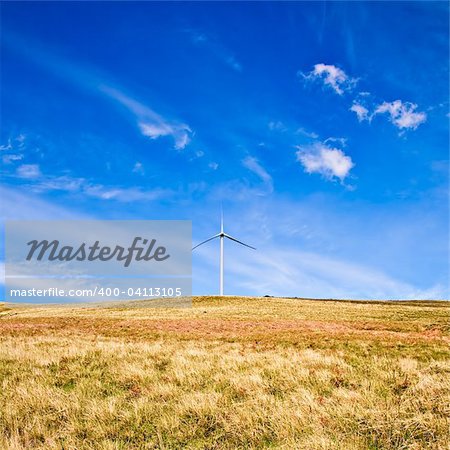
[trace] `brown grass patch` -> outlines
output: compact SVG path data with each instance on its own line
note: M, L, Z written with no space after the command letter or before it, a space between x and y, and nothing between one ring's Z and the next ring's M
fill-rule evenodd
M200 449L279 448L290 449L445 449L450 445L448 416L450 404L448 303L345 302L286 299L231 298L194 298L193 308L180 310L117 307L103 308L57 307L0 307L0 449L177 449L181 448Z

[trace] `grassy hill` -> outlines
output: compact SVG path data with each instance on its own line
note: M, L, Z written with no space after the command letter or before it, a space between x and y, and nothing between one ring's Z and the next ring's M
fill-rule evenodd
M99 308L79 307L13 307L0 304L0 449L223 449L274 448L297 449L447 449L450 444L448 415L450 402L449 325L450 302L356 302L269 298L217 297L193 298L193 307L182 309L147 309L145 302L134 307L123 305Z

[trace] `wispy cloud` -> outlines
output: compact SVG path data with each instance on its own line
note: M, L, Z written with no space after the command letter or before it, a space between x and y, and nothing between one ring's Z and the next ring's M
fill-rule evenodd
M282 132L287 130L286 126L280 121L270 121L268 124L268 126L269 130L274 131L280 131Z
M354 164L350 156L346 155L341 149L330 147L326 143L316 142L312 144L304 146L296 146L298 150L296 153L297 159L302 165L306 173L316 173L320 174L327 179L331 179L338 178L341 182L349 175L350 171L354 166Z
M82 89L99 94L120 104L135 116L137 126L141 133L151 139L156 139L163 136L170 136L174 139L176 149L182 150L189 144L192 131L188 125L174 120L165 118L143 103L125 94L123 89L116 87L116 83L112 83L105 74L101 74L98 70L91 67L84 67L57 56L37 45L30 45L30 41L9 32L4 34L4 43L33 62L54 75Z
M319 63L320 64L315 64L313 70L307 73L299 72L299 75L303 77L306 80L321 80L323 84L331 88L339 95L343 95L345 91L351 91L356 84L358 80L349 76L340 68L334 65L330 65Z
M446 283L448 272L446 265L435 274L417 278L414 273L421 272L429 263L427 257L430 247L439 246L446 234L446 226L433 228L440 231L428 237L430 225L438 223L445 225L445 219L437 210L425 216L417 205L402 205L400 212L397 204L388 212L380 205L358 208L358 217L351 216L348 209L356 205L335 197L330 198L316 194L295 199L274 195L265 197L256 203L244 201L227 205L225 211L225 226L231 234L257 247L257 252L251 252L241 246L227 246L228 272L226 286L227 294L293 296L319 298L388 299L448 299L449 291ZM206 282L202 277L203 273L218 273L217 260L218 248L213 245L199 247L199 252L194 254L194 284L202 287L204 293L218 290L216 278ZM207 213L202 209L205 219L198 224L196 233L198 240L215 232L216 225L209 220L218 203L214 198ZM407 257L412 265L407 268L401 262ZM445 251L440 257L445 258Z
M21 161L24 157L23 153L25 144L26 137L24 134L20 134L14 138L9 138L6 144L0 145L1 156L3 164L10 164L16 161Z
M13 147L10 139L9 139L7 144L2 144L0 147L0 151L9 151L13 149Z
M295 239L289 246L281 244L274 245L270 237L266 242L260 239L259 233L256 229L248 238L245 234L239 237L249 242L259 242L257 254L238 248L228 247L228 258L234 262L228 268L228 279L233 280L233 287L228 289L229 294L246 292L253 295L298 296L314 298L359 299L445 299L449 293L443 284L437 283L429 287L421 288L397 278L377 267L372 267L368 264L353 262L322 252L300 250ZM217 249L204 245L194 257L203 262L202 267L209 267L208 274L217 261ZM197 261L195 266L194 285L198 280ZM273 224L263 221L270 228Z
M231 51L225 47L216 39L212 36L206 33L192 28L189 28L182 31L189 35L193 44L209 49L213 55L214 55L230 68L237 72L242 72L242 65Z
M302 127L301 127L297 129L296 133L304 136L311 139L316 139L320 136L317 133L309 131Z
M243 166L258 176L266 186L268 192L273 192L273 181L271 176L255 157L249 156L242 161Z
M63 191L71 193L83 192L85 187L90 184L83 178L72 177L67 175L59 176L49 176L41 174L38 180L37 178L35 183L29 186L30 190L35 192L58 191Z
M241 65L233 55L230 55L225 57L225 62L233 69L238 72L240 72L242 71L242 67Z
M65 207L58 205L53 201L49 202L29 192L25 192L21 190L0 186L0 195L2 199L2 204L0 219L4 221L9 220L51 219L78 219L87 218L87 215L71 209L69 206Z
M323 141L324 144L333 143L340 145L342 147L346 147L347 143L347 138L339 137L329 137Z
M24 164L20 166L19 166L16 171L17 175L19 178L28 179L36 179L40 177L42 175L40 169L39 165L35 164Z
M124 188L99 185L85 185L82 191L86 195L104 200L115 200L120 202L149 201L157 200L168 196L171 192L161 189L145 190L138 188L130 187Z
M19 161L23 159L25 155L21 154L6 154L2 156L2 160L4 164L9 164L15 161Z
M132 172L135 173L142 175L146 173L145 172L143 164L141 162L137 161L133 167L133 168Z
M158 188L147 190L136 187L126 187L106 185L96 183L81 177L73 177L68 175L56 176L50 176L43 174L38 164L29 164L19 166L16 172L16 176L29 181L27 188L31 191L37 193L58 191L106 200L115 200L120 202L143 201L152 201L170 196L174 193L169 190Z
M264 254L259 253L257 258L252 255L242 251L239 259L235 259L229 270L231 276L236 279L236 285L242 289L261 295L269 294L274 295L301 295L307 297L382 299L434 299L445 298L445 287L441 285L436 285L426 289L420 289L412 285L396 279L381 271L370 267L349 262L317 253L294 250L283 247L264 247Z
M122 105L136 117L138 127L143 135L151 139L155 139L166 136L172 137L174 141L176 149L181 150L185 148L190 141L190 136L192 135L192 131L188 125L174 121L170 121L164 118L147 106L128 96L119 90L106 85L100 85L99 90Z

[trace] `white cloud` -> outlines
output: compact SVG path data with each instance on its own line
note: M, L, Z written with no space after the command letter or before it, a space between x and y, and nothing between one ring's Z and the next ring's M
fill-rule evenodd
M338 178L342 181L349 175L350 171L354 166L351 157L346 155L341 149L329 147L324 143L317 142L308 146L297 146L298 150L296 153L297 159L304 167L305 172L310 173L318 173L328 179Z
M400 100L396 100L392 102L384 102L375 107L373 106L370 108L374 111L370 113L369 108L364 105L367 104L367 100L363 101L355 100L350 110L356 113L359 123L366 120L370 122L375 115L380 114L388 114L390 120L395 126L401 130L410 129L416 129L421 124L425 122L427 118L426 113L416 111L418 105L410 102L404 102ZM365 93L359 93L360 96Z
M219 166L219 164L215 162L210 162L208 165L209 168L213 170L217 170Z
M166 136L172 134L172 129L165 124L159 124L143 123L143 122L138 124L142 134L152 139L156 139L162 136Z
M343 70L338 67L334 65L329 65L321 63L314 65L314 69L310 72L306 74L301 73L305 79L321 79L324 84L332 88L337 94L342 95L345 91L349 91L353 88L357 81L357 79L352 78L347 75Z
M361 104L355 101L350 109L350 110L356 113L359 122L361 122L365 120L369 120L370 121L369 111L366 107Z
M242 162L243 166L250 170L250 171L254 173L263 181L267 188L269 192L273 192L273 184L271 176L259 162L255 157L247 156Z
M163 136L172 136L175 142L175 148L182 151L190 141L189 134L187 134L191 132L190 128L186 125L178 125L174 126L162 121L159 123L153 123L146 121L148 122L139 122L138 125L140 130L143 135L148 137L153 140Z
M18 177L26 179L35 179L40 177L41 176L41 172L38 164L24 164L18 167L16 172Z
M175 147L177 150L181 150L185 148L190 142L190 133L193 131L186 125L182 125L177 129L175 129L173 134L175 141Z
M151 139L156 139L160 137L167 136L172 136L175 142L175 148L179 150L183 149L187 146L190 141L189 133L191 133L191 129L186 125L183 124L179 125L174 125L167 122L161 121L158 123L153 123L146 121L148 122L139 122L138 125L140 130L143 135L148 137Z
M137 173L143 175L145 172L143 165L141 162L136 162L134 166L132 171L133 173Z
M359 92L349 110L355 113L359 122L362 122L366 120L370 122L375 115L380 114L388 114L392 123L401 130L411 129L415 130L420 125L426 121L427 117L426 113L417 111L418 105L410 102L404 102L400 100L396 100L392 102L385 101L374 108L373 106L367 106L371 94L366 91ZM349 77L343 70L336 66L321 63L315 65L312 71L306 74L299 72L307 80L321 79L324 84L330 86L338 95L343 95L345 91L350 91L356 84L358 79ZM370 110L374 111L371 114Z
M425 122L427 118L426 113L422 112L416 112L417 106L419 105L408 102L403 102L400 100L396 100L392 102L384 102L377 107L373 115L386 113L389 114L391 122L399 129L416 129L421 124Z

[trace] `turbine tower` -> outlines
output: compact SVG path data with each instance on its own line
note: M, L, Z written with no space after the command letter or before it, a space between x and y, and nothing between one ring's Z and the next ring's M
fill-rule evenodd
M229 239L251 249L256 250L256 248L246 244L231 236L224 232L223 221L223 211L221 214L221 218L220 233L217 234L193 247L192 250L193 250L202 245L219 237L220 241L220 289L219 287L220 296L224 296L224 238Z

